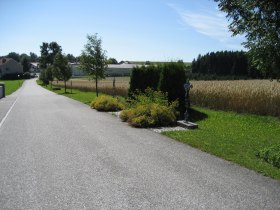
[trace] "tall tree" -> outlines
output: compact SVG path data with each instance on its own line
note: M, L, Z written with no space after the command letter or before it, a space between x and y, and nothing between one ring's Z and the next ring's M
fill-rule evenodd
M98 37L98 33L93 35L87 35L87 44L85 45L80 58L80 68L91 78L95 80L96 90L96 95L98 98L98 80L104 78L106 78L105 77L104 73L107 68L107 62L106 53L107 52L102 49L102 42L101 38Z
M32 52L30 52L30 61L33 62L37 62L38 61L38 57L37 54L36 54Z
M40 57L40 68L41 68L45 69L49 63L48 54L49 56L48 49L49 44L45 42L44 41L40 47L41 56Z
M18 53L14 52L11 52L5 57L10 58L11 58L18 62L20 62L20 55Z
M57 53L61 53L62 51L62 49L60 45L59 45L55 42L47 43L43 42L42 45L43 46L40 46L41 55L40 60L40 65L42 68L46 68L48 65L52 65L54 62L54 58Z
M68 62L67 57L63 55L59 52L55 55L53 65L53 76L60 80L64 81L64 86L65 92L66 94L66 82L71 78L72 74L71 68L68 64Z
M228 28L232 31L233 35L244 34L247 40L242 44L249 50L249 54L253 65L267 76L280 78L280 0L215 0L221 10L227 13L227 16L231 22Z
M28 72L29 71L30 63L28 57L23 57L21 61L21 63L23 67L23 73Z

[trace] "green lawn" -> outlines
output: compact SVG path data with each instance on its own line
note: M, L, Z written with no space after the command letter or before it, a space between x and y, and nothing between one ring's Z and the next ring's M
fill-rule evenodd
M77 89L72 89L72 94L70 88L69 90L68 88L66 93L64 92L64 88L62 88L59 90L53 90L50 85L46 86L41 86L60 95L64 95L65 96L73 99L79 101L88 105L95 99L96 95L96 93L94 92L89 92L81 91ZM38 80L37 79L37 84L42 85L42 82ZM54 85L53 87L55 87ZM100 95L102 95L101 93Z
M216 111L200 108L195 108L193 112L192 116L197 116L193 120L199 124L199 129L194 130L182 131L165 132L164 135L188 144L201 150L210 153L241 165L271 177L278 179L280 179L280 169L276 168L256 157L256 152L266 147L277 144L280 145L280 120L276 118L243 114L239 114L231 112Z
M22 84L24 80L0 80L0 83L4 83L5 85L5 94L6 96L11 94L21 87Z

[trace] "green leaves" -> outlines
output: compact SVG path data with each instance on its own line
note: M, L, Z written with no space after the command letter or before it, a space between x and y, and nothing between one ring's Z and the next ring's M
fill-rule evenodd
M267 1L259 0L214 0L219 3L220 10L227 13L227 16L231 22L229 26L234 35L241 34L245 34L247 41L242 44L249 50L249 54L252 60L252 64L259 70L263 72L265 76L272 78L280 78L280 0L265 0Z

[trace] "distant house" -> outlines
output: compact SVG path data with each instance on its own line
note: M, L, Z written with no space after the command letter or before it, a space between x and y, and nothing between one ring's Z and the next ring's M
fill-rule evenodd
M123 62L119 64L109 64L107 69L105 72L105 76L130 76L132 69L137 66L141 66L142 65L132 64L131 64L127 62ZM72 75L75 76L85 76L84 72L79 68L79 64L77 63L73 64L70 64L72 68Z
M4 78L2 77L9 75L22 74L23 72L23 66L19 63L13 59L11 58L1 58L0 61L0 78Z

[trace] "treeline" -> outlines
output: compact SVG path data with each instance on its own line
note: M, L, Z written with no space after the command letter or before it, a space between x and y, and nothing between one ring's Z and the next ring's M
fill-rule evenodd
M255 68L250 65L250 61L246 52L240 51L219 51L217 52L212 52L205 55L198 55L198 57L192 61L192 74L190 75L191 79L210 79L208 80L217 79L237 79L258 78L262 78L262 76Z

